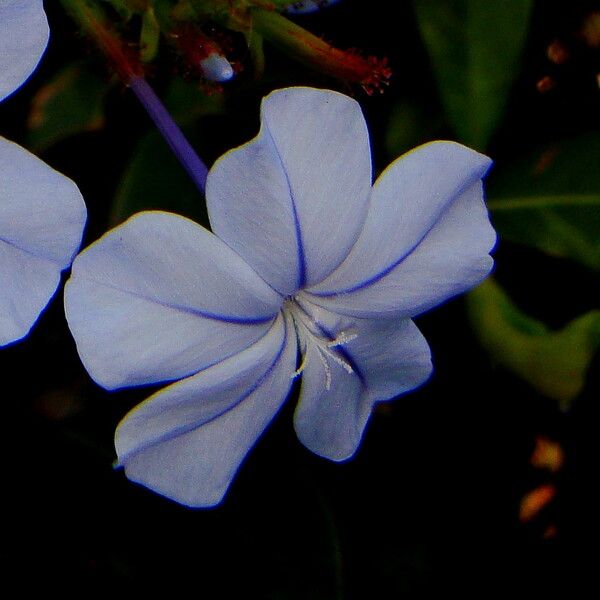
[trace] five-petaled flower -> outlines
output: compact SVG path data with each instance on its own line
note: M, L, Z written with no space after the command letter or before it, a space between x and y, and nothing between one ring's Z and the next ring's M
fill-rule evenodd
M0 137L0 346L19 340L26 335L58 287L61 271L69 266L79 247L86 218L86 209L82 198L74 183L19 146ZM36 67L47 45L49 34L48 25L41 0L1 0L0 5L0 101L10 95L24 83Z
M109 389L180 379L150 397L126 416L116 431L116 451L128 478L189 506L209 506L220 502L242 460L283 403L297 374L303 377L294 423L299 440L313 452L337 462L348 458L356 451L374 404L418 387L431 375L429 346L410 318L479 283L493 267L489 252L496 241L483 199L482 182L491 160L453 142L434 142L410 151L387 168L373 186L368 132L358 103L336 92L306 88L291 88L273 92L262 103L262 127L256 139L222 156L209 171L206 193L212 233L186 218L163 212L141 212L110 232L77 257L65 293L67 318L84 365L97 383Z

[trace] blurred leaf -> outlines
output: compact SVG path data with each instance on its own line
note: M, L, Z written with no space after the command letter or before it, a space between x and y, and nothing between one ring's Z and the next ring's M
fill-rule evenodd
M118 12L120 16L126 20L128 20L132 17L133 13L133 9L128 0L105 0L103 1L113 6L114 10Z
M141 60L144 62L150 62L157 56L160 36L160 26L157 20L153 7L149 5L142 15L142 25L140 34Z
M537 469L545 469L551 472L558 472L564 466L565 460L565 453L560 443L542 435L537 435L535 441L535 447L530 459L530 464Z
M111 225L116 225L141 210L165 210L180 214L201 222L207 218L202 195L192 182L159 133L152 131L144 137L138 145L120 183L112 205L110 217ZM194 137L188 134L188 138L194 146Z
M423 107L416 102L405 100L396 104L392 110L386 131L385 138L386 148L389 156L394 159L418 145L435 137L435 133L440 124L438 119L427 114Z
M593 269L600 269L600 194L595 195L564 195L499 199L489 202L488 206L493 213L493 222L500 235L505 239L534 246L551 255L572 258Z
M582 136L546 147L519 161L493 172L488 184L489 207L493 214L494 225L504 239L533 246L551 255L572 258L593 269L600 269L600 171L597 167L600 156L600 136L596 134Z
M600 172L598 165L600 154L600 134L596 131L545 145L524 156L519 156L511 163L495 167L488 181L489 195L496 197L549 195L559 193L570 193L583 194L600 192Z
M479 0L412 0L421 35L428 51L443 103L451 124L462 142L479 149L484 149L502 116L512 84L518 72L518 63L525 41L533 0L499 0L492 2L483 2Z
M254 30L252 30L246 33L246 39L253 67L253 76L256 81L263 77L265 69L265 64L264 45L262 36Z
M552 484L544 484L525 494L521 501L519 511L519 519L523 524L531 521L537 517L541 511L545 509L550 502L552 502L556 495L556 487Z
M498 363L522 377L541 393L558 401L563 409L567 409L572 401L584 387L585 375L595 351L600 343L600 311L592 311L576 319L558 331L551 331L542 323L519 311L499 285L489 279L468 295L469 315L481 342Z
M201 223L206 221L206 209L202 195L191 181L158 132L152 131L140 141L122 178L113 202L110 219L113 225L120 223L136 212L155 209L165 210L181 214ZM222 99L221 95L205 96L196 87L181 80L175 80L165 95L165 104L182 127L192 146L197 146L202 133L197 128L199 118L206 115L218 114L222 109Z
M223 103L223 95L219 93L213 93L211 94L203 92L196 84L185 81L180 78L175 78L165 93L164 102L167 108L173 117L180 125L188 124L202 116L222 114L224 112Z
M291 2L288 0L269 0L269 2L275 9L283 10L295 2ZM264 6L264 2L261 0L250 0L250 3L255 5L259 7Z
M28 122L29 132L29 145L35 152L39 152L60 141L78 133L97 130L104 126L103 102L109 86L106 82L92 74L78 63L67 67L61 71L47 84L38 91L33 100Z

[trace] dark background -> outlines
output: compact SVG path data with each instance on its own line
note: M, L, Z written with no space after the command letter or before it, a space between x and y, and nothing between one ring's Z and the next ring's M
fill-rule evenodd
M2 486L0 570L4 587L16 582L22 592L42 585L46 591L76 591L84 596L130 589L142 592L189 589L198 598L331 599L418 597L425 593L529 593L537 596L561 590L573 597L590 584L586 598L597 592L598 495L593 491L598 475L597 358L585 388L568 413L489 359L471 332L461 298L416 319L432 348L436 373L425 387L376 409L357 457L344 464L332 464L311 454L296 440L292 425L295 393L244 463L223 504L212 510L187 510L136 485L112 468L114 427L129 408L150 394L149 388L108 393L93 384L81 365L64 319L60 291L26 340L0 351L2 414ZM225 150L247 140L257 132L259 99L271 89L291 84L316 85L353 93L363 106L369 124L378 171L389 162L384 143L390 113L400 98L410 97L432 115L442 111L409 3L398 2L399 17L387 18L383 4L347 0L331 10L296 21L340 47L355 47L389 59L395 75L384 95L371 96L305 69L269 48L264 81L252 84L244 73L227 89L226 114L204 120L199 152L209 164ZM545 48L555 38L568 39L592 2L537 2L521 73L514 89L505 122L488 151L498 165L518 148L596 129L599 98L589 76L597 66L587 54L560 69L546 63ZM78 135L51 148L42 158L77 182L89 207L85 246L108 229L110 203L121 174L139 138L151 125L128 91L117 85L106 99L107 124L102 131ZM495 253L497 278L528 313L557 328L597 304L592 272L574 263L501 241ZM53 33L49 50L36 75L0 108L1 134L22 144L26 138L25 122L33 94L68 57L83 56L108 81L108 72L90 44L82 40L56 2L45 2ZM554 474L530 466L536 435L543 434L560 443L566 455L564 467ZM519 522L519 508L522 496L544 482L557 486L557 496L531 522ZM534 83L554 68L557 86L551 95L538 93ZM160 93L170 73L168 56L150 79ZM555 526L555 536L543 537L549 526ZM438 137L453 137L442 129Z

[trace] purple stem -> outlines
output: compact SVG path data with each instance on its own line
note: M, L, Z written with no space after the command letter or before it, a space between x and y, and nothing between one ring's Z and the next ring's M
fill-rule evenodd
M129 82L130 87L141 103L171 149L199 190L204 194L208 169L195 152L167 110L154 91L144 78L139 76L133 76Z

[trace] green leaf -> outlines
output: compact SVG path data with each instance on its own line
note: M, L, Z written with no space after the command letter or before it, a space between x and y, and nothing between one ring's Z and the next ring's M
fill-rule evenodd
M254 30L252 30L246 33L246 39L253 67L253 76L256 81L263 77L265 69L265 64L264 45L262 36Z
M493 214L493 223L499 233L504 239L533 246L551 255L572 258L593 269L600 269L600 194L592 195L573 195L542 196L530 198L508 198L492 201L488 205Z
M129 4L128 0L105 0L103 1L111 5L112 5L113 9L124 19L128 21L133 16L134 10Z
M503 239L533 246L553 256L572 258L593 269L600 269L600 172L597 166L600 159L600 135L590 134L545 147L524 158L493 172L488 183L489 206L494 225Z
M109 87L106 82L92 74L81 65L73 64L60 71L50 82L39 90L33 100L28 122L29 131L28 144L33 151L40 152L60 141L78 133L97 130L104 126L104 117L103 102Z
M206 221L206 211L202 195L192 182L163 139L158 132L152 131L144 137L138 145L118 187L111 210L110 219L111 225L116 225L137 212L144 210L164 210L177 213L199 222ZM190 131L184 130L193 146L195 137L190 135Z
M279 10L283 10L289 6L294 3L287 0L269 0L269 3L275 8ZM258 7L264 7L264 2L261 0L250 0L250 3Z
M418 145L435 138L435 132L440 125L439 119L427 113L419 103L405 99L397 103L393 108L386 128L385 139L385 145L389 156L394 159Z
M223 95L218 93L210 94L206 94L196 85L179 78L175 78L171 83L165 94L163 102L175 120L180 124L189 124L201 117L209 115L216 115L224 113L223 100Z
M144 12L142 16L142 25L140 34L141 60L144 62L150 62L157 56L161 31L153 7L150 5Z
M422 38L428 51L442 100L450 122L461 141L479 149L484 149L502 117L513 81L518 72L518 65L526 37L533 0L500 0L485 2L478 0L412 0Z
M572 401L583 389L587 370L594 354L600 343L600 310L592 311L572 321L560 330L552 331L545 325L521 312L497 283L490 278L467 296L470 318L481 343L498 363L520 376L541 393L559 402L563 409L568 409Z

